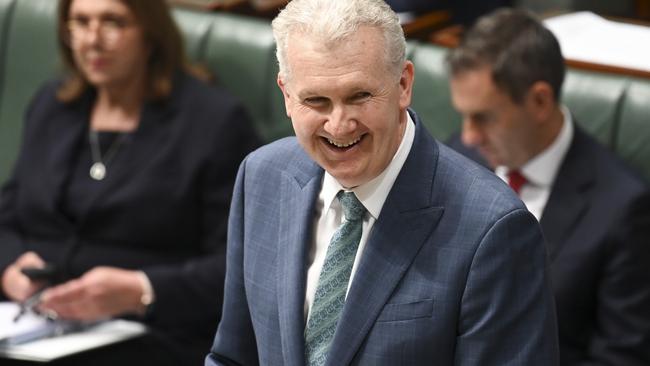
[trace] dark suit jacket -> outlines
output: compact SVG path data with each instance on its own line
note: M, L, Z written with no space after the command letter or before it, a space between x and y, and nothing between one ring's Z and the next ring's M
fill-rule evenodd
M629 209L639 199L646 188L644 183L631 172L610 152L576 126L573 140L559 171L540 222L548 243L553 287L557 304L561 358L562 365L650 365L650 270L650 238L637 232L648 229L631 223ZM450 146L486 166L485 162L476 151L464 147L456 134L449 142ZM634 215L648 215L648 209L636 211Z
M96 195L83 204L86 210L79 217L71 218L62 210L70 178L81 154L88 154L88 130L90 110L96 95L91 90L75 103L62 104L55 97L57 82L47 84L36 95L27 112L22 148L12 176L0 195L0 272L26 250L34 250L46 260L65 267L65 276L76 277L96 266L103 265L144 270L150 279L157 298L144 322L157 329L193 339L211 340L220 315L225 259L225 245L228 209L237 167L246 154L256 146L258 141L240 104L222 90L209 87L186 75L178 74L168 103L150 102L144 106L139 127L122 146L109 165L107 178L102 181ZM92 164L88 157L87 168Z
M493 175L433 140L416 116L412 115L416 123L415 139L411 151L388 196L369 237L349 291L328 356L327 365L545 365L555 365L557 361L557 344L553 301L546 273L546 254L540 230L534 218L508 188ZM308 252L313 235L314 207L322 183L323 169L310 159L294 138L287 138L261 148L249 156L240 167L230 214L227 268L223 315L207 365L226 364L257 365L304 365L304 306Z

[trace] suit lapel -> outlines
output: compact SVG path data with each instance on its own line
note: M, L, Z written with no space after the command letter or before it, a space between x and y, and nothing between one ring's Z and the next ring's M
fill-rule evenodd
M593 162L583 151L583 147L586 142L584 134L576 125L574 137L570 148L558 172L540 222L547 242L549 257L552 262L562 248L561 243L565 242L572 233L578 221L583 215L584 211L588 208L590 200L588 196L595 179L594 173L596 168Z
M345 365L350 363L374 324L376 319L412 262L423 244L434 230L443 212L444 208L432 206L433 185L438 155L438 149L435 142L423 130L419 121L415 118L416 124L416 136L410 153L388 196L380 215L372 230L353 280L328 357L327 365Z
M91 104L94 99L94 93L88 92L76 103L62 106L65 112L53 114L53 118L48 125L49 144L46 148L47 160L47 176L42 180L49 183L42 192L42 200L48 201L51 211L60 211L63 197L68 181L77 161L79 150L85 140L88 128ZM61 224L71 225L67 220L61 220ZM58 214L54 216L64 218Z
M306 260L313 234L314 205L321 186L323 171L310 161L302 161L311 166L300 169L300 162L293 164L294 172L284 176L281 194L281 215L279 223L279 241L277 281L277 288L279 319L285 365L304 365L304 308L307 268Z

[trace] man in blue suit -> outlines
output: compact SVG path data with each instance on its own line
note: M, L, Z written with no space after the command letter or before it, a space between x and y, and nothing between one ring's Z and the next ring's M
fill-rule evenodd
M539 219L548 244L552 282L557 308L561 365L650 365L650 256L649 226L640 223L649 220L648 200L641 200L646 185L618 159L582 130L559 100L565 69L559 45L553 34L531 15L521 10L503 9L481 18L467 34L459 47L451 51L450 58L452 101L463 116L462 135L449 141L452 147L495 171L504 180L509 180L531 212Z
M206 365L555 365L558 357L554 308L546 271L546 251L537 222L506 185L489 172L433 140L409 106L415 66L405 59L405 41L396 14L381 0L293 0L273 22L280 68L278 80L296 135L267 145L248 156L240 167L231 209L223 315Z

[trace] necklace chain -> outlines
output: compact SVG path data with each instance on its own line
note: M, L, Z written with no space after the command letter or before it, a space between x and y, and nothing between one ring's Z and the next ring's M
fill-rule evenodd
M91 178L100 181L105 178L107 171L107 166L114 157L125 138L126 134L121 134L112 142L104 156L102 158L101 148L99 142L98 132L91 129L89 131L89 139L93 163L89 172Z

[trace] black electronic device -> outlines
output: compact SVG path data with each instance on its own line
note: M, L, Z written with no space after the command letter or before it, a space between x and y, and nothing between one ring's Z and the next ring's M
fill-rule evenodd
M25 267L21 269L22 273L33 281L40 281L53 282L58 277L59 273L56 267L53 265L48 264L43 267Z

